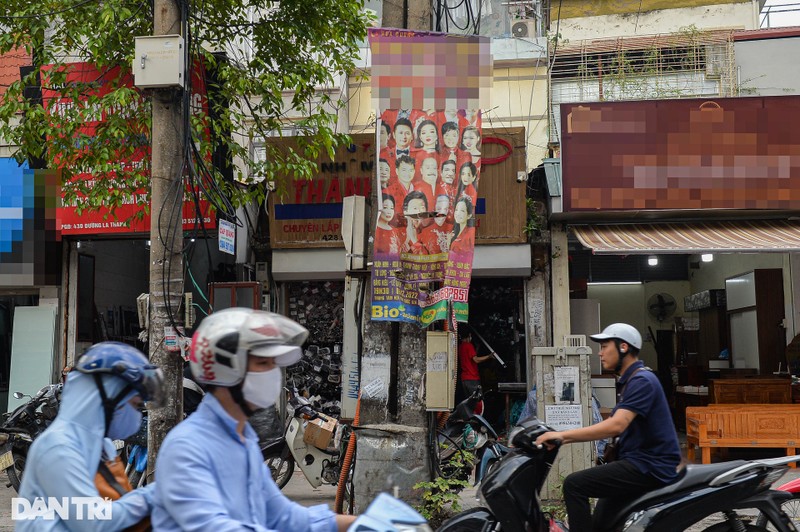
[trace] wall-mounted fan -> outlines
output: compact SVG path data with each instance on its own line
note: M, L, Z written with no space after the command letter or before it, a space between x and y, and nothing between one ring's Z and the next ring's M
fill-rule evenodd
M673 315L677 308L676 302L673 296L666 293L657 293L650 297L647 304L648 311L650 315L660 322Z

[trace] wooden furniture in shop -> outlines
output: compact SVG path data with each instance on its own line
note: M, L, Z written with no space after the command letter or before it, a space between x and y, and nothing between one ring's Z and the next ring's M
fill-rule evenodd
M743 379L710 379L709 384L709 403L743 404L750 403L792 403L791 379L785 378L745 378Z
M688 407L686 412L687 458L692 463L695 459L696 448L700 448L702 464L711 463L711 448L785 448L787 456L794 455L800 435L800 405L788 404L713 404L703 407ZM795 463L791 463L790 467L795 467Z

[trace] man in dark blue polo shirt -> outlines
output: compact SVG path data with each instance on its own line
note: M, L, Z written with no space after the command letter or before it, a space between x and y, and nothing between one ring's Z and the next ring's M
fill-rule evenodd
M564 481L563 488L570 530L580 532L603 529L602 517L593 523L589 498L599 498L594 516L613 515L616 509L647 492L664 486L675 480L681 459L679 444L665 396L657 376L645 368L638 357L642 344L641 334L629 324L617 323L608 326L602 333L592 336L592 340L600 343L599 355L604 369L613 371L620 376L617 386L619 401L608 419L591 426L559 432L548 432L537 438L537 444L551 445L552 440L561 440L562 444L600 440L618 436L618 458L613 462L570 474Z

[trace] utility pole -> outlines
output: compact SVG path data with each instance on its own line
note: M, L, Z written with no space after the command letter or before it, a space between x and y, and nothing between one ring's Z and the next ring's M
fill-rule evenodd
M184 191L183 174L185 151L185 130L182 89L166 88L152 91L151 182L151 207L149 291L150 295L149 352L150 361L163 369L167 402L164 408L152 410L148 414L148 472L154 471L156 456L167 432L182 419L182 381L183 363L179 353L167 351L165 347L165 327L183 323L181 304L183 296L183 241L182 210ZM167 35L183 35L180 5L175 0L154 0L154 36Z
M421 491L412 489L415 484L430 480L427 428L428 416L422 390L425 381L427 336L426 330L413 323L371 321L368 295L362 319L363 343L361 355L361 386L360 427L357 437L357 458L355 472L355 492L356 512L363 511L379 492L398 487L405 500L421 502ZM382 27L427 31L431 29L431 3L426 0L397 0L383 3ZM388 392L371 396L363 393L366 386L374 383L378 374L387 383Z

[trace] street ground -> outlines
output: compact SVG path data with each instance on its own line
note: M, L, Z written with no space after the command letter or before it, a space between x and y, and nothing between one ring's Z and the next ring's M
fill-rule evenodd
M332 486L322 486L316 489L312 489L298 468L283 491L290 499L304 506L311 506L319 504L327 504L332 508L334 503L336 489ZM14 524L11 518L11 499L16 496L15 489L6 486L6 477L4 473L0 473L0 532L14 531ZM461 492L461 502L462 510L480 505L476 497L477 488L471 487ZM712 524L722 520L721 514L704 520L700 523L689 528L687 532L700 532ZM774 484L777 486L796 478L800 477L800 468L788 470L784 477ZM751 459L756 457L746 454L739 456L731 454L728 458L733 459L740 458Z

